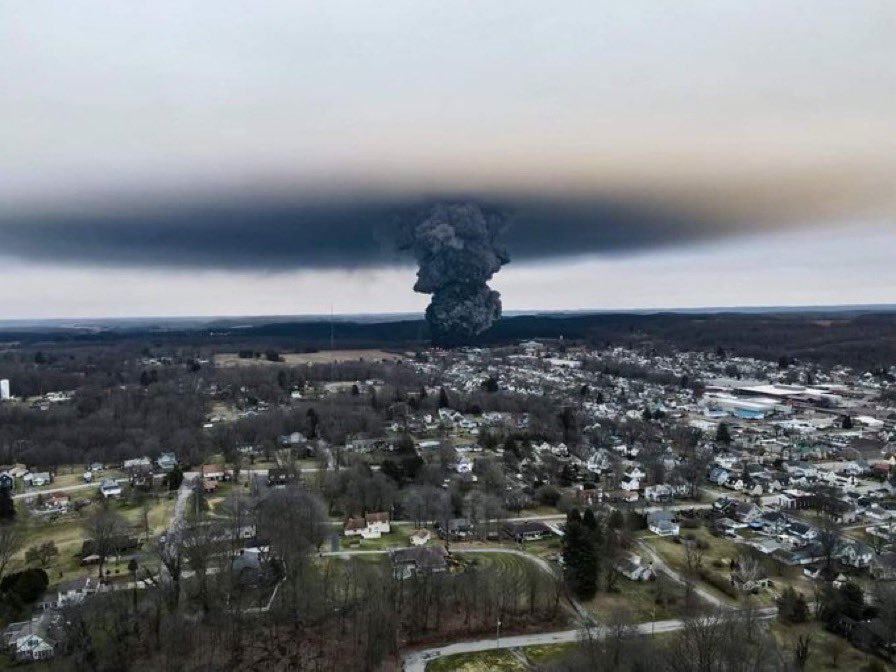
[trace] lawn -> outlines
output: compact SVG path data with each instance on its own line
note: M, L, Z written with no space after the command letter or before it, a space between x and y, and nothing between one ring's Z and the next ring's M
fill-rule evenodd
M534 665L542 665L560 660L570 654L579 645L576 641L571 643L539 645L523 647L522 652L529 661Z
M896 667L885 664L882 660L864 653L853 647L848 641L828 632L817 622L795 625L786 625L776 621L771 627L771 631L778 645L786 657L792 657L795 643L800 636L811 636L809 660L804 672L824 672L830 670L849 670L859 672L868 669L869 664L876 662L882 665L881 669L891 672L896 672ZM835 665L832 659L835 655L839 656Z
M467 566L474 566L479 569L517 577L521 579L529 576L531 572L539 572L543 571L532 562L514 554L504 553L465 553L459 551L454 555Z
M366 551L375 550L389 550L399 548L405 548L410 546L410 537L415 528L408 526L402 527L393 527L393 532L383 535L378 539L370 539L366 540L359 537L350 537L340 536L340 550L345 551L362 550Z
M67 580L97 572L95 567L82 567L80 563L80 552L83 542L89 536L83 526L91 512L98 504L94 503L80 511L68 513L51 521L37 516L23 517L26 540L22 551L16 558L16 567L25 566L24 557L26 549L48 542L53 542L60 553L46 569L51 583ZM151 534L156 536L166 529L172 515L174 506L174 499L164 497L150 500L149 520ZM140 505L129 505L120 501L113 505L130 527L127 533L137 536L143 536L142 511ZM113 571L125 572L127 559L119 566L114 562L109 562L108 567Z
M671 580L664 577L658 581L642 582L635 582L621 576L617 579L616 592L611 593L601 592L593 599L582 605L597 617L598 622L603 622L617 612L628 612L635 622L663 621L680 617L684 606L684 588ZM658 590L662 590L665 596L661 603L657 603Z
M754 597L762 604L770 606L774 601L776 594L788 585L805 594L812 594L812 583L802 575L800 568L787 566L774 560L768 556L762 556L746 545L737 543L727 538L714 536L706 528L701 528L682 530L682 534L693 535L696 540L704 542L707 546L702 558L702 567L705 572L713 573L724 580L728 577L730 562L742 555L750 555L756 558L774 584L771 591L761 592ZM688 571L684 544L675 543L671 537L658 537L654 535L644 534L641 539L661 556L671 567L683 575ZM706 582L701 582L704 588L723 599L730 600L730 597Z
M429 663L426 668L427 672L525 672L527 668L523 663L510 652L505 650L458 654L439 658Z

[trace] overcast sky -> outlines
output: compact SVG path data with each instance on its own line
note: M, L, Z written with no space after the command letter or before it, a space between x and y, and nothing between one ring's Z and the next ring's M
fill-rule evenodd
M315 313L421 311L428 298L413 293L414 269L393 245L392 223L406 208L435 199L470 198L507 209L512 223L504 235L514 261L493 279L507 310L896 303L896 4L889 1L643 2L414 1L305 3L210 0L115 3L78 0L67 3L18 2L0 4L0 316L9 318L156 315Z

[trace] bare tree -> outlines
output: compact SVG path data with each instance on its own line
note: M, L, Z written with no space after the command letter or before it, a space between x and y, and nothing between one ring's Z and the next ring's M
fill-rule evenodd
M2 578L7 567L22 548L25 541L25 535L20 526L13 523L0 524L0 578Z
M118 549L113 548L115 539L126 532L126 523L119 513L111 509L104 503L85 520L85 530L94 544L95 552L99 559L98 566L100 580L103 576L103 570L107 557Z

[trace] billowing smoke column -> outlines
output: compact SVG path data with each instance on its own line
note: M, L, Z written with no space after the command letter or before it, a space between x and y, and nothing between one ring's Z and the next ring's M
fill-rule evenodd
M419 265L418 278L413 290L433 296L426 313L434 344L446 346L462 345L489 328L501 314L500 294L486 284L510 260L506 249L497 241L506 220L499 214L488 211L473 203L436 204L404 227L401 247L413 251Z

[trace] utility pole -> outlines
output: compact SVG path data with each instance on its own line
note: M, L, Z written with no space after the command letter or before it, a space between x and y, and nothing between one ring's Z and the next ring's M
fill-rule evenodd
M500 648L500 630L502 623L499 616L496 622L496 648Z

